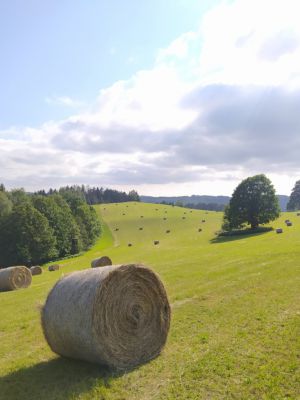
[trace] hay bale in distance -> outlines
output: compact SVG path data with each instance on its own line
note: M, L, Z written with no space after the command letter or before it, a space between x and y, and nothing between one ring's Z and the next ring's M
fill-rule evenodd
M158 240L154 240L154 245L158 245L159 243L159 241Z
M287 221L289 222L286 222L287 227L288 226L292 226L292 222L291 221Z
M276 231L277 234L283 233L283 229L281 228L277 228Z
M166 233L170 233L170 230L166 230Z
M140 218L143 218L145 216L141 215Z
M300 212L299 213L298 211L297 216L300 216Z
M156 274L142 265L131 264L105 267L74 272L64 277L56 283L48 295L47 299L42 311L42 327L46 340L53 351L62 356L98 363L119 370L126 370L148 361L159 355L166 341L169 329L171 311L166 292L162 283Z
M165 218L164 216L163 220L167 220L166 216Z
M110 265L112 265L112 260L107 256L102 256L102 257L92 260L91 265L92 268L102 267Z
M53 264L48 267L48 271L52 272L53 271L59 270L60 266L59 264Z
M202 228L198 228L198 232L201 232L202 230Z
M205 223L207 221L204 219L202 219L202 223Z
M115 231L119 231L119 228L115 228Z
M140 227L139 230L143 230L143 227Z
M23 288L27 288L31 284L32 280L32 276L30 271L27 267L23 266L15 266L6 268L0 270L0 291L10 291Z
M128 243L128 247L131 247L132 245L132 243Z
M31 274L34 275L38 275L42 274L43 271L41 267L39 266L32 266L30 269Z
M186 219L187 218L183 216L182 219Z

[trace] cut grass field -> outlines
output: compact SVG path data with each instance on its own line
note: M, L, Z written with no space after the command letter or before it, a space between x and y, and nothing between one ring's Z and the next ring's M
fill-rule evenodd
M214 232L220 228L222 213L198 211L160 205L136 203L123 203L97 206L97 210L105 222L103 236L94 247L83 255L62 261L60 271L48 272L46 266L42 275L34 276L32 286L27 289L0 294L0 399L60 400L79 399L85 400L200 399L300 399L299 375L300 351L300 218L294 213L283 213L279 220L273 223L274 228L283 226L284 234L270 232L249 236L215 238ZM160 276L166 287L172 307L172 321L168 342L160 357L126 374L115 374L96 365L61 358L52 353L44 340L40 325L39 310L53 284L65 273L90 267L91 259L107 254L115 263L141 262L153 268ZM283 221L288 218L293 221L293 227L286 227ZM159 240L159 245L154 245L154 240Z

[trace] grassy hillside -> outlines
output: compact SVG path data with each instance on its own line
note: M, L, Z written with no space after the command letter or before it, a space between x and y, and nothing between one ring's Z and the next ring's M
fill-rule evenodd
M220 228L222 213L198 211L153 204L123 203L98 206L97 209L106 223L103 238L89 251L83 255L62 262L63 268L59 271L51 273L45 270L42 276L34 276L31 288L14 292L0 293L0 399L40 399L109 399L113 400L172 399L299 399L300 313L299 293L300 289L300 218L294 213L285 213L273 225L285 228L282 236L271 232L250 237L246 236L216 240L213 233ZM168 342L161 356L151 362L125 374L115 375L95 365L77 361L65 360L53 354L45 343L39 323L39 307L44 301L49 290L62 274L78 269L89 268L91 259L104 254L110 256L114 263L141 262L152 267L160 276L165 284L172 306L172 322ZM289 217L294 223L292 227L286 228L283 221ZM153 245L154 240L160 240L158 247Z

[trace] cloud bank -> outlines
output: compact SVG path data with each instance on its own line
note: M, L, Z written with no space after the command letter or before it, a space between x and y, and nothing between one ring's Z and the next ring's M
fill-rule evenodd
M12 128L0 132L0 160L1 180L8 186L24 186L29 189L76 183L114 186L126 189L133 186L145 193L154 194L164 193L164 189L171 194L183 194L182 190L197 193L229 194L239 180L249 175L264 172L273 179L279 191L287 193L300 174L299 158L300 144L300 26L297 20L297 1L265 2L242 0L230 4L224 3L207 13L196 32L187 32L172 42L168 48L159 50L153 68L137 72L130 80L117 82L110 87L101 90L98 97L90 107L65 120L48 122L37 128ZM66 96L55 100L71 107L75 104Z

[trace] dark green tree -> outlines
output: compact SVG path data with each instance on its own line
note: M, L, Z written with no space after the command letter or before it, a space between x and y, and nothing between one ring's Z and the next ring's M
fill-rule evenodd
M74 210L75 218L80 230L80 234L84 250L92 245L101 232L101 228L100 223L98 217L94 208L86 204L82 204Z
M32 197L32 203L37 210L46 217L56 239L56 246L58 254L61 257L72 254L75 249L73 249L74 239L76 239L79 246L79 229L72 214L70 207L62 197L58 195L47 196L41 195L36 195ZM81 249L78 245L78 251Z
M23 204L14 205L12 212L5 217L1 219L0 234L0 265L4 266L22 264L28 265L35 264L49 260L57 256L56 246L56 241L52 230L49 226L48 221L41 213L32 206L30 202L26 202Z
M295 185L291 193L289 201L287 205L287 210L289 211L293 211L300 210L300 180L298 180L295 184Z
M256 229L261 224L267 223L277 218L280 214L280 210L278 200L275 194L275 190L270 180L265 175L261 174L245 179L238 185L233 194L228 206L225 210L224 214L223 229L228 230L243 228L246 224L250 225L251 229Z
M4 217L4 216L9 214L12 210L12 202L4 191L0 191L0 218Z

